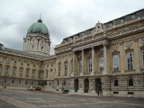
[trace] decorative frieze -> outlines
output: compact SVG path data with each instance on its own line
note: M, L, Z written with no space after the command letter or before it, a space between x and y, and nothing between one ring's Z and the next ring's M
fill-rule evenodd
M144 38L140 38L139 40L141 44L144 44Z
M115 45L111 45L111 49L116 50L119 48L119 44L113 44Z
M126 48L127 47L131 47L133 45L133 41L128 41L126 42L125 43Z

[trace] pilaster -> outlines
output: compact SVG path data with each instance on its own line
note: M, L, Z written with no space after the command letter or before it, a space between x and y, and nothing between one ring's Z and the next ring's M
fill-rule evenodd
M125 71L125 53L124 55L125 52L123 47L123 43L121 43L120 46L120 69L121 73L124 73Z
M73 53L73 70L71 74L71 76L74 76L74 74L76 70L76 61L75 63L76 59L76 55L74 51Z
M103 56L104 54L104 73L102 74L107 74L108 73L107 70L107 46L105 45L103 45L103 50L104 48L103 54L104 52Z
M101 80L102 78L101 82L102 80L102 95L106 96L110 96L111 94L111 78L110 80L109 76L102 76Z
M82 50L82 70L80 74L80 76L83 76L84 72L84 50Z
M94 75L95 70L94 66L95 68L95 51L93 46L92 49L92 72L89 74Z
M95 85L95 80L92 78L90 79L89 80L89 93L95 93L95 86L94 83Z
M74 93L74 78L71 78L70 81L70 93Z
M140 72L140 56L137 55L141 55L139 45L138 47L138 43L136 39L134 42L134 59L133 63L135 63L134 66L134 67L136 70L136 72Z
M79 78L79 86L78 93L83 93L84 91L84 82L82 78Z

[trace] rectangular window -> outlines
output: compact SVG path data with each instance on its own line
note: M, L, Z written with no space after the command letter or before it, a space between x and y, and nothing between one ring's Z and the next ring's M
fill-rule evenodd
M82 61L79 61L79 73L83 72L82 71Z
M133 86L133 80L134 79L130 78L128 80L128 86Z
M104 57L100 57L99 61L99 65L100 73L103 73L104 69Z
M59 62L58 67L58 75L60 78L61 68L61 62Z
M113 92L113 94L119 94L119 92Z
M67 76L68 66L68 64L65 64L64 68L65 74L65 76Z
M92 59L89 59L88 64L88 71L89 73L92 72Z
M23 69L20 68L19 71L19 77L22 77Z
M127 94L133 95L135 93L133 92L127 92Z
M118 86L118 79L114 79L113 82L114 86Z
M16 74L16 68L13 68L13 71L12 76L15 76Z
M7 66L5 69L5 75L8 75L9 71L9 68Z

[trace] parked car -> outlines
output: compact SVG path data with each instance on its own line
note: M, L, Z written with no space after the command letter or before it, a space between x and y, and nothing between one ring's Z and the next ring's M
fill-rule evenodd
M30 90L34 91L35 89L35 87L34 86L30 86L29 85L28 90Z
M34 89L37 91L41 91L42 89L43 88L38 86Z

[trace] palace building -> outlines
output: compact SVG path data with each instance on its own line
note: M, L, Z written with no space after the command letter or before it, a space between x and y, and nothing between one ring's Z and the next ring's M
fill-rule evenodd
M63 90L62 89L70 93L76 93L78 94L83 93L99 95L108 96L123 96L144 97L144 9L142 9L137 11L105 23L97 22L94 27L84 31L78 33L63 39L61 43L55 46L55 54L50 56L50 34L47 27L40 18L37 22L36 22L30 26L24 39L23 47L23 51L16 50L7 48L2 44L0 44L0 85L10 87L17 87L26 88L32 85L38 86L38 82L44 80L48 82L44 90L56 92Z

